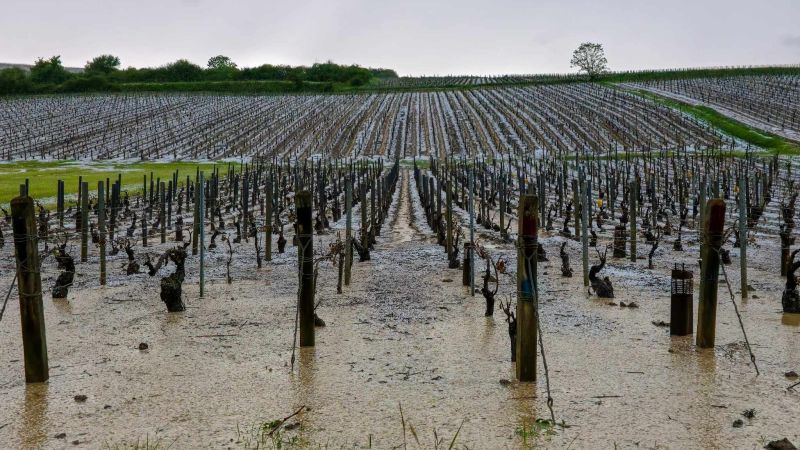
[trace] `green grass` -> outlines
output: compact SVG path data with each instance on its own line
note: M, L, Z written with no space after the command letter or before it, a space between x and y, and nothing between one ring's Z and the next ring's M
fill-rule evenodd
M213 163L179 162L162 163L158 162L140 162L130 163L110 162L44 161L20 161L0 164L0 204L8 204L11 199L19 195L19 186L29 179L29 194L36 200L41 199L44 205L54 205L57 192L57 180L64 180L66 195L77 193L79 177L83 175L83 181L89 182L89 190L96 193L99 181L105 181L107 177L113 182L120 173L122 177L123 191L135 192L142 191L143 175L149 176L152 171L154 179L159 178L168 182L175 170L179 170L179 182L189 175L194 179L197 167L209 173L216 164Z
M800 155L800 145L777 135L752 127L720 113L712 108L704 106L696 106L644 90L624 89L627 91L654 101L662 105L681 111L707 123L726 133L743 141L763 148L773 154L780 155ZM615 88L622 89L617 86L610 85Z

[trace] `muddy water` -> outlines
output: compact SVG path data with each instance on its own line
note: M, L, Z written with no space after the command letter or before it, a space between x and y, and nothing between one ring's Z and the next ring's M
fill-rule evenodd
M515 383L506 325L501 311L494 318L483 318L483 298L470 296L460 284L461 272L447 269L446 256L424 225L408 172L404 172L389 215L370 261L353 265L353 284L336 295L336 270L324 265L318 283L319 313L328 326L317 330L317 347L297 351L294 371L290 369L296 287L294 248L257 272L248 243L236 249L233 285L224 284L224 250L210 251L207 296L199 300L195 267L190 265L185 291L186 313L167 314L158 297L158 279L141 275L132 279L112 278L109 287L98 288L88 263L68 301L45 300L51 379L46 385L24 385L18 307L14 297L0 326L0 438L2 448L102 448L151 439L176 448L240 448L257 443L253 427L289 415L303 406L310 409L298 415L300 426L283 434L284 439L297 438L300 447L392 448L403 443L400 409L418 438L407 428L406 439L410 448L434 448L434 431L446 448L461 425L457 448L526 448L519 431L537 418L548 418L544 377L530 384ZM780 288L775 247L752 249L750 277L757 296L739 304L762 375L755 376L725 286L721 284L716 349L696 350L691 337L671 338L667 330L650 322L669 319L669 268L675 258L695 267L697 245L680 255L667 250L654 271L646 270L646 261L610 260L606 272L615 282L619 302L637 302L640 309L621 308L587 295L580 276L578 243L569 242L575 278L561 279L557 256L560 237L541 238L552 262L542 263L542 322L555 416L567 425L553 435L527 434L527 444L559 448L759 448L766 441L784 437L800 443L800 392L787 392L786 370L800 371L800 320L780 314ZM512 246L495 244L495 254L513 258ZM500 296L513 292L513 281L501 277ZM756 418L744 419L740 412L754 407ZM728 266L733 287L738 285L735 266ZM731 427L738 417L745 421L742 428ZM318 239L323 249L333 234ZM139 342L148 342L149 350L138 351ZM80 404L73 397L80 394L89 398ZM9 286L5 270L0 287Z

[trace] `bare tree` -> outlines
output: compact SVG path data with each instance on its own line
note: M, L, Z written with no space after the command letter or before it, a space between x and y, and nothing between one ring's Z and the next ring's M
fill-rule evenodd
M608 62L605 56L602 44L586 42L580 45L574 52L570 63L572 67L578 67L580 72L584 72L588 75L590 80L596 79L597 75L604 73L608 70L607 64Z

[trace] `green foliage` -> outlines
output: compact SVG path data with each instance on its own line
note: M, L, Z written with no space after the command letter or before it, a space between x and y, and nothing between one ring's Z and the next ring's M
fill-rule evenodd
M228 57L223 55L219 55L213 57L209 59L207 65L208 69L236 69L237 65Z
M721 114L712 108L704 106L696 106L643 90L630 91L650 99L658 103L691 115L698 119L702 120L728 134L748 143L782 155L800 155L800 146L779 136L764 131L758 130L736 120Z
M60 56L56 55L47 60L40 58L36 61L30 71L31 82L43 84L59 84L64 82L71 77L70 73L66 71L61 62Z
M184 59L180 59L165 66L163 70L165 79L161 81L202 81L204 72L201 67Z
M33 92L33 85L27 73L21 69L17 68L10 68L8 69L0 70L0 95L4 95L25 94Z
M113 163L91 163L72 161L30 161L0 162L0 204L8 204L19 192L19 185L24 184L26 179L30 179L30 195L46 205L55 204L55 196L57 192L57 180L64 180L67 195L76 194L79 176L83 175L83 180L95 186L98 182L121 174L123 189L132 193L141 190L142 175L152 173L157 177L164 179L171 177L172 173L177 170L181 173L194 175L197 168L210 172L216 166L212 163L200 163L185 161L178 161L169 163L155 162Z
M61 93L78 93L101 92L107 92L116 90L116 86L109 82L109 80L104 75L90 75L71 78L55 88L55 91Z
M84 73L91 75L106 75L117 70L120 64L120 60L118 57L111 55L100 55L85 64Z
M522 449L532 449L537 448L542 445L542 441L549 441L551 436L556 435L553 422L547 419L537 419L532 422L524 421L521 426L516 429L515 433L521 440Z

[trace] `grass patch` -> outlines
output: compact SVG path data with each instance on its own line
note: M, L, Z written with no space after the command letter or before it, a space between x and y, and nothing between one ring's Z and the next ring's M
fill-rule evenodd
M752 127L720 113L712 108L705 106L696 106L644 90L624 89L629 92L651 100L662 105L681 111L707 123L730 135L750 144L758 146L776 155L800 155L800 145L777 135ZM615 85L610 85L617 89L623 89Z
M174 171L179 170L179 182L189 175L194 179L197 167L209 173L216 163L176 162L163 163L157 162L134 162L136 163L65 161L20 161L0 164L0 204L7 204L15 197L19 195L19 186L29 180L29 195L47 205L55 205L58 180L65 180L65 194L77 194L79 177L83 176L83 181L89 182L89 191L96 193L98 182L109 178L113 183L120 174L123 191L127 189L130 193L142 191L143 175L150 176L151 171L154 177L169 181Z

